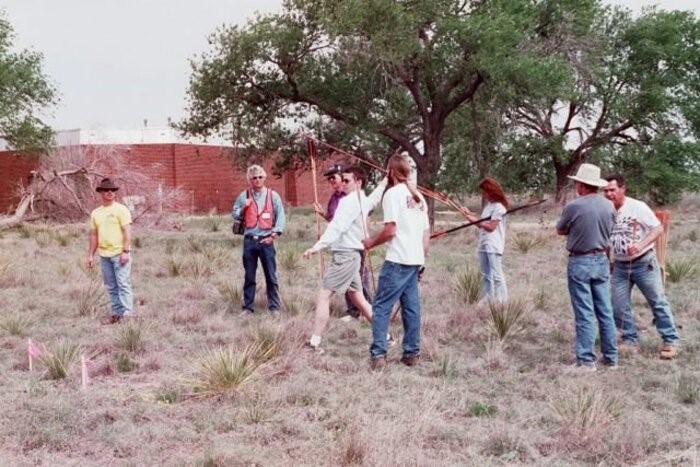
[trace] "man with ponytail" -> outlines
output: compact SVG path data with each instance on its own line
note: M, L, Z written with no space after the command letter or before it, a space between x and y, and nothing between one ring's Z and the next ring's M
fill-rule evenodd
M407 159L399 155L393 155L388 162L387 172L388 184L382 202L384 217L384 228L376 235L362 241L367 251L386 242L388 246L385 261L380 272L376 294L372 306L373 314L372 327L373 341L370 347L370 367L375 370L384 368L386 361L386 355L389 347L387 336L391 312L394 304L400 300L404 335L402 345L403 353L401 362L409 366L417 364L420 357L420 341L421 309L418 282L419 271L423 265L428 250L430 233L427 204L421 194L408 181L411 174L411 168Z

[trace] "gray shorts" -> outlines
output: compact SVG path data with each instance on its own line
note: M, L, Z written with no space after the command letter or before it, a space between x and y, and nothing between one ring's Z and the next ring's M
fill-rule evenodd
M325 274L323 281L323 288L343 295L348 290L358 292L362 290L362 285L360 271L361 256L362 252L358 251L333 251L331 264Z

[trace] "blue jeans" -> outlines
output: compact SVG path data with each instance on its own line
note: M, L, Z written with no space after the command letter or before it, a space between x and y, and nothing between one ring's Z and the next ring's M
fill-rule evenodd
M100 267L104 283L108 291L110 298L112 311L112 315L119 316L130 315L133 311L133 297L131 283L131 265L134 257L131 254L129 260L123 267L120 263L120 254L112 257L100 257Z
M393 305L400 300L404 334L402 345L404 356L414 356L420 354L420 343L421 309L418 285L418 274L420 266L398 264L390 261L385 261L380 272L376 294L372 306L373 313L372 324L373 341L370 347L370 357L374 359L385 356L388 351L387 336Z
M266 282L267 301L269 310L280 310L280 305L279 288L276 271L276 252L274 244L265 244L257 240L250 238L245 238L243 246L243 264L245 272L244 287L244 303L243 308L249 310L254 310L254 302L256 290L256 276L258 260L261 262Z
M638 287L651 308L657 330L665 344L675 344L679 339L669 302L666 298L663 287L661 272L655 252L652 251L636 261L615 261L612 277L612 290L615 321L624 341L634 343L638 342L638 334L631 307L631 292L634 285Z
M495 253L482 251L478 251L478 257L481 271L484 297L490 301L495 299L500 302L505 302L508 298L507 286L502 268L502 255Z
M609 364L617 363L616 327L614 321L609 288L610 270L608 258L603 253L570 257L568 263L568 288L574 313L576 333L575 344L576 359L579 364L592 364L597 360L594 351L596 333L595 322L597 320L599 330L602 355L604 363Z

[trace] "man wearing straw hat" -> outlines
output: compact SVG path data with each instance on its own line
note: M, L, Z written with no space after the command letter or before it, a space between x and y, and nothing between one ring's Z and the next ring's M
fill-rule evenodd
M120 189L111 178L103 178L96 190L101 195L102 205L93 210L90 217L90 225L89 248L86 264L88 268L94 268L94 256L96 251L100 258L100 267L104 283L109 293L112 311L108 323L113 324L118 323L125 317L130 316L133 312L133 297L131 283L131 213L127 207L115 201L116 192Z
M576 175L568 177L575 181L575 189L578 197L566 205L556 226L557 234L567 236L566 247L569 253L567 272L568 287L575 319L575 344L576 362L572 369L576 372L585 372L596 371L596 357L594 349L596 334L595 324L597 320L601 344L602 364L611 369L617 368L618 355L616 341L616 331L609 291L610 267L607 252L616 214L613 205L598 193L599 188L607 186L607 181L600 178L600 169L595 165L583 163L580 167Z
M623 345L635 346L638 342L638 333L631 307L631 292L633 285L637 286L647 301L653 313L655 326L663 342L659 352L659 358L669 360L676 357L679 338L670 305L664 293L661 271L654 248L656 239L663 233L663 226L646 203L626 196L626 188L623 175L615 174L606 177L608 183L604 190L605 195L613 204L618 213L611 238L611 242L614 265L612 276L612 297L615 321L621 333Z

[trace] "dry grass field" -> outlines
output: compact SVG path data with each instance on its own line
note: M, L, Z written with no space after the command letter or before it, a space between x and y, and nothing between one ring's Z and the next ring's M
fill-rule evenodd
M681 331L682 351L677 361L665 362L656 357L659 341L643 298L636 292L633 301L640 325L645 328L638 353L621 353L620 370L577 376L564 371L573 360L573 319L566 287L564 241L553 233L556 208L511 217L504 265L512 300L508 311L473 305L476 274L475 228L433 242L422 289L423 317L423 362L412 369L399 364L400 346L392 348L387 372L373 373L368 370L368 348L371 332L367 323L332 321L321 356L302 349L311 325L313 301L318 283L318 261L304 261L300 254L315 239L315 224L308 210L291 211L286 232L278 244L278 267L285 312L278 321L264 314L264 281L259 270L258 313L251 317L239 317L242 277L240 239L232 237L226 216L185 219L183 232L154 231L135 226L133 275L137 317L119 325L100 324L107 313L107 299L98 275L83 270L87 241L83 225L29 225L1 234L0 249L0 465L197 465L201 466L256 465L696 465L700 464L700 291L697 276L700 259L700 202L692 198L673 210L667 290ZM30 372L27 360L28 337L46 350ZM81 354L87 355L90 384L81 390ZM438 217L440 227L459 221L443 212ZM373 268L381 267L382 251L372 253ZM340 317L344 307L341 299L334 302L333 313ZM401 326L392 329L401 341Z

